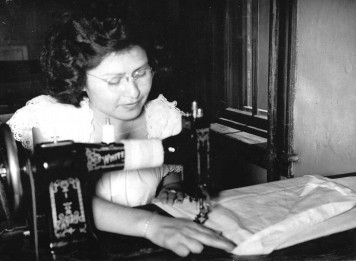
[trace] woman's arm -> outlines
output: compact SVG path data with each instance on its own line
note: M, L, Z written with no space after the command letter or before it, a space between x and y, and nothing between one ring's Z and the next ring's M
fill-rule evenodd
M93 199L93 215L96 228L103 231L133 236L142 237L144 234L144 230L145 222L147 218L151 212L144 210L128 207L121 205L116 204L101 198L96 195Z
M112 203L95 196L93 200L93 215L95 224L98 229L104 231L132 236L145 237L157 245L170 250L181 256L186 256L190 253L200 253L203 249L205 245L221 249L231 252L235 245L219 233L189 220L166 217L161 215L150 212L145 210L127 207Z
M92 201L93 211L93 216L96 228L103 231L120 234L141 237L145 237L157 245L170 250L181 256L185 256L191 253L200 253L203 249L204 245L210 246L222 249L230 252L235 246L232 242L222 236L217 232L188 220L171 218L156 214L145 210L122 206L105 200L95 196ZM34 128L33 131L34 144L40 143L48 141L42 136L40 131ZM173 175L165 181L172 186L178 181L177 176Z

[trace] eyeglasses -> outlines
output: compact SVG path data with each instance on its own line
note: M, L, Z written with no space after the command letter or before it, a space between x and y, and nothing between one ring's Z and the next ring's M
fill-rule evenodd
M87 75L91 76L95 78L103 81L107 83L109 88L115 89L119 88L122 83L122 80L125 78L127 82L130 82L130 78L134 83L141 85L139 84L144 84L149 82L153 77L154 73L151 67L146 67L148 68L144 68L134 71L131 75L125 76L127 75L118 75L109 80L105 79L102 78L92 74L87 73Z

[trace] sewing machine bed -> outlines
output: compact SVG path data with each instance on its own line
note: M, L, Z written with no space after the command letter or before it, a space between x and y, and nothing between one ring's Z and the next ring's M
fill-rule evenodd
M85 261L100 260L104 261L121 260L304 260L356 260L356 228L351 228L341 231L289 246L276 250L269 254L249 255L238 255L229 254L219 250L211 248L206 248L201 255L191 255L186 258L181 258L168 251L156 246L145 239L118 235L107 233L99 233L97 242L92 245L83 245L74 250L63 255L56 260ZM24 238L21 234L21 229L10 232L4 232L0 234L0 260L4 261L25 260L34 260L34 251L29 238ZM146 209L168 215L166 211L156 205L152 204L143 207ZM40 260L51 260L50 254L44 249L40 249ZM239 193L250 189L255 190L256 186L227 191L223 193ZM298 181L297 178L292 181L282 181L267 186L284 184ZM266 184L257 186L266 186Z

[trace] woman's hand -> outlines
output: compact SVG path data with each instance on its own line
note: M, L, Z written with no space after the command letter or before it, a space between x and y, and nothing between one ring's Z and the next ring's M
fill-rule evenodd
M205 245L231 252L236 246L234 243L227 239L220 233L189 220L176 218L171 218L158 215L155 215L150 218L149 224L145 232L145 236L154 243L162 247L170 250L180 256L186 256L190 253L201 253Z
M182 174L179 172L169 172L163 179L161 188L156 196L158 200L164 204L167 204L172 205L176 202L180 203L184 200L185 195L182 188L181 177Z
M181 203L183 200L185 196L185 195L182 191L173 189L163 188L162 188L159 193L157 197L161 203L166 204L172 205L176 202Z

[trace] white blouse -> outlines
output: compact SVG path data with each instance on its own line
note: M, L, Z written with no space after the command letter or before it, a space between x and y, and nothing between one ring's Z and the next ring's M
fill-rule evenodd
M79 108L70 105L59 103L53 98L45 95L41 95L32 99L22 108L16 111L12 117L7 123L10 127L16 140L22 143L25 148L33 151L32 127L40 128L42 136L49 140L72 140L76 142L93 142L94 124L93 113L89 106L89 100L86 98L82 101ZM181 171L181 166L169 165L165 165L161 167L128 171L114 171L104 174L97 186L97 195L103 198L122 205L133 206L143 205L149 203L155 195L157 187L164 176L171 171ZM159 138L161 139L178 134L181 130L181 112L176 106L176 102L169 102L162 94L154 100L150 101L145 105L146 117L146 123L148 138Z

